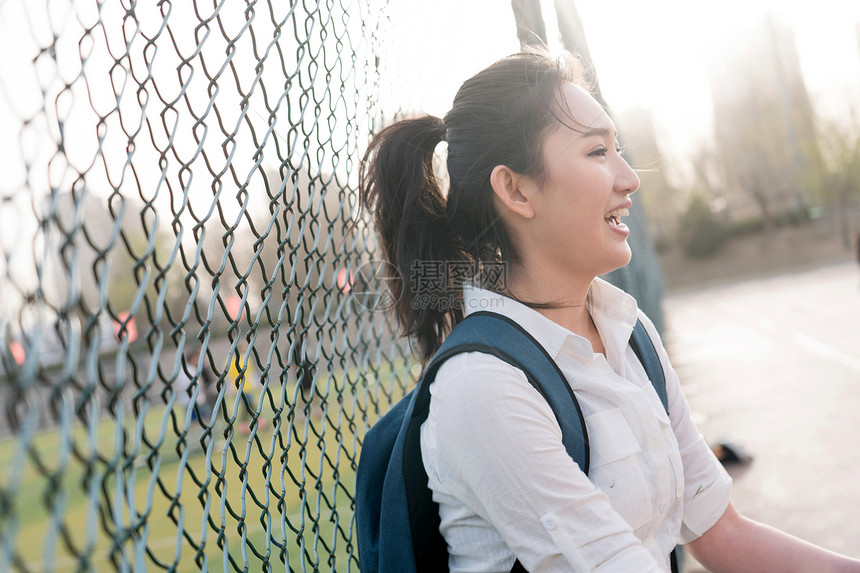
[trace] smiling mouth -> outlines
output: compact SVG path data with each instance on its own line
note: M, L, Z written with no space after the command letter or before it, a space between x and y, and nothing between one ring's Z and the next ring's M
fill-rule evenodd
M628 228L620 221L621 217L629 215L629 210L626 208L620 208L609 212L605 218L605 221L611 226L619 228Z

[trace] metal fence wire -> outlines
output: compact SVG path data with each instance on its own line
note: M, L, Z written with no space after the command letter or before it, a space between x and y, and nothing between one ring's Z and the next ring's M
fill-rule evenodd
M385 0L268 1L0 0L0 402L0 571L319 571L358 571L353 493L355 469L364 432L415 382L420 368L380 307L373 231L357 206L357 164L372 131L388 120L379 99L384 87L405 102L405 88L385 69L393 6ZM509 52L518 45L511 16Z
M367 0L319 2L0 2L2 41L2 244L2 421L0 425L0 570L357 570L352 491L360 437L412 378L408 349L395 343L383 313L371 312L349 295L361 263L372 259L374 243L367 225L357 219L355 179L359 154L379 116L375 101L379 79L377 34L385 23L385 3Z

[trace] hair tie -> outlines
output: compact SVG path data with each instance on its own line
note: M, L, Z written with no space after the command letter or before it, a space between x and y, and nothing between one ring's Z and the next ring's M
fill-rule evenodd
M438 129L438 134L442 142L443 141L447 141L447 126L442 118L440 119Z

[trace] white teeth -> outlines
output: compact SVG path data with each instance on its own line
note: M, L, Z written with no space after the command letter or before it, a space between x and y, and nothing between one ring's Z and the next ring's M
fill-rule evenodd
M617 218L629 215L629 211L628 208L619 208L609 212L605 218Z

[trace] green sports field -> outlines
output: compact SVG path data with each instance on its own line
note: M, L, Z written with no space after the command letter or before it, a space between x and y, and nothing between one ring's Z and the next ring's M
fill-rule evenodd
M2 493L0 568L11 565L12 570L46 571L109 570L129 568L150 571L162 569L178 571L283 570L286 562L293 571L317 570L334 571L358 570L352 496L359 438L389 405L389 394L395 400L401 395L406 366L378 371L372 380L352 374L328 377L329 393L317 383L321 396L307 402L293 383L277 395L267 395L260 410L264 424L249 424L250 416L239 414L236 424L228 425L223 416L244 410L234 396L225 395L219 420L211 432L190 418L181 407L150 406L136 414L128 407L85 426L76 418L54 428L30 433L23 426L0 442L0 486ZM361 385L347 383L361 378Z

